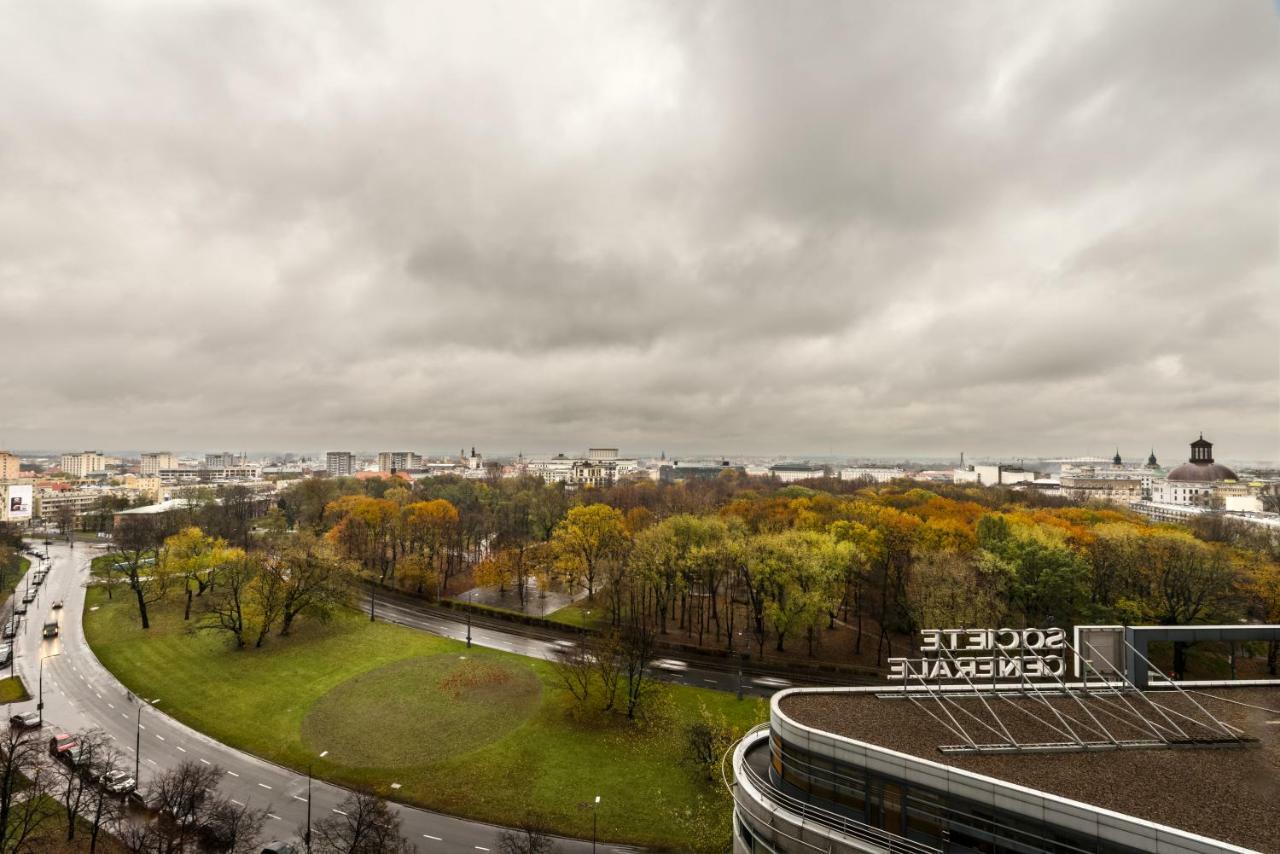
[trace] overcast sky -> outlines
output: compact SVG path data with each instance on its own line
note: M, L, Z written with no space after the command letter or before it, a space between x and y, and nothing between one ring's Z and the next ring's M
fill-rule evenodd
M469 449L539 452L613 445L631 451L886 455L1112 453L1176 460L1202 429L1222 459L1280 458L1280 269L1277 264L1280 116L1276 7L1266 2L688 2L205 2L0 4L0 448Z

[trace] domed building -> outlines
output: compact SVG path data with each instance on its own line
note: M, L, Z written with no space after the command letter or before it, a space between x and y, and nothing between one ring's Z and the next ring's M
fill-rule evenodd
M1228 467L1214 462L1211 443L1203 438L1203 434L1191 444L1191 455L1188 461L1177 466L1168 474L1164 482L1156 484L1153 490L1153 499L1158 502L1173 504L1206 506L1210 504L1216 488L1226 482L1237 481L1237 474Z
M1236 473L1226 466L1215 463L1212 454L1212 443L1204 439L1202 433L1199 439L1191 443L1191 456L1189 460L1171 470L1166 478L1170 481L1196 483L1213 483L1238 480Z

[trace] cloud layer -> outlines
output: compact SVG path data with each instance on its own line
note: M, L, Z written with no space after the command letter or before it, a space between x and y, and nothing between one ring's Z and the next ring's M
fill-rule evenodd
M1280 78L1275 72L1276 12L1264 2L829 3L406 3L9 3L0 12L0 334L0 443L15 447L484 448L564 451L599 443L641 450L880 454L1142 452L1176 459L1202 428L1230 458L1280 458L1277 227Z

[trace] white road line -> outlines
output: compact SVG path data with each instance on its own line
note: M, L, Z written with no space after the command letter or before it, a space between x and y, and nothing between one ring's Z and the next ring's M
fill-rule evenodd
M487 852L491 850L488 848L477 845L473 847L477 850Z
M302 797L298 795L294 795L293 797L294 799L299 801L306 802L307 799Z
M274 814L268 813L267 816L272 819L275 820L281 820L280 816Z
M230 799L232 803L237 805L240 806L244 806L244 803L235 799Z
M260 782L256 784L258 785L258 786L269 790L273 788L269 785Z
M176 746L176 749L182 752L187 753L186 749L180 746Z
M200 758L199 761L203 764L207 765L211 765L211 763L207 760L203 758Z
M233 771L228 770L226 773L229 775L237 777L241 776L239 774Z
M349 814L337 808L332 808L332 812L333 812L340 815L346 816Z
M441 841L443 840L439 837L424 833L422 837L436 841Z
M162 735L156 734L156 738L162 741L166 740Z

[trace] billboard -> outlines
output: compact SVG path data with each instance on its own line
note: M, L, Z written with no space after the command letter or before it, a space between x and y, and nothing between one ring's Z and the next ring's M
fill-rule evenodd
M31 519L33 511L33 486L29 484L9 484L5 490L3 519L10 521Z

